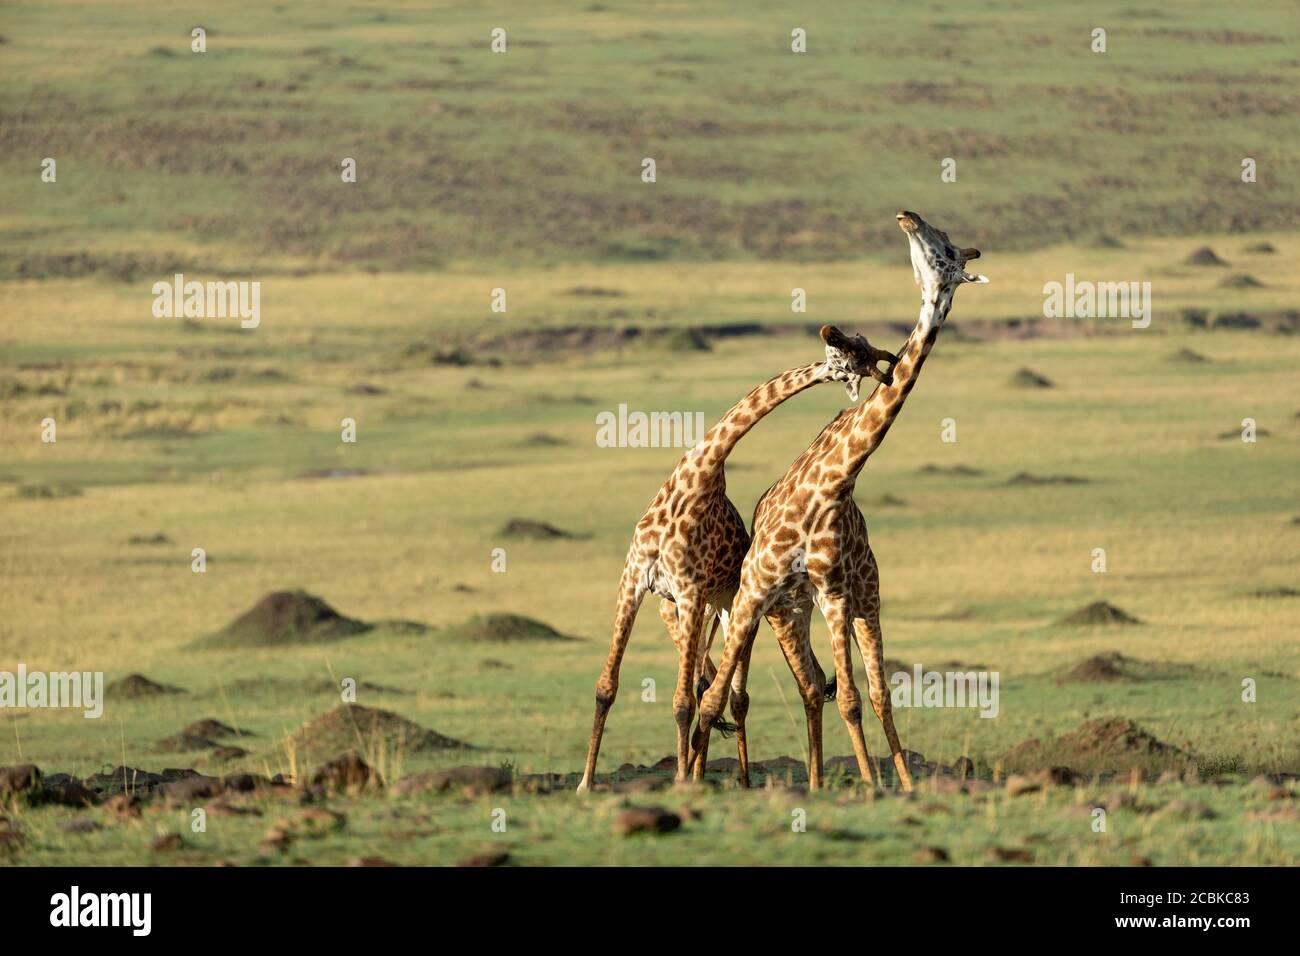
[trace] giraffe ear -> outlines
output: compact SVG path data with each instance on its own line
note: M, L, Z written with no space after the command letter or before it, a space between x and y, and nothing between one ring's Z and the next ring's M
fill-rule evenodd
M981 254L977 248L971 247L962 249L961 252L964 258L968 261L980 258Z

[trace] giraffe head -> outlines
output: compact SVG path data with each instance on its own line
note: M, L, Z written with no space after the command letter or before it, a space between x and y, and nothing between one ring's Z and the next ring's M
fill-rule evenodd
M819 332L825 344L827 360L826 367L831 378L843 382L850 401L857 401L859 394L859 384L862 377L867 374L885 385L893 385L893 366L898 360L898 356L885 350L873 347L862 334L850 337L834 326L824 325ZM889 367L882 373L877 366L882 361L887 362Z
M927 292L950 292L963 283L985 283L989 280L981 275L972 275L965 272L965 263L980 257L980 250L973 248L959 248L952 245L946 233L928 223L913 211L901 210L896 215L899 226L908 238L915 282Z

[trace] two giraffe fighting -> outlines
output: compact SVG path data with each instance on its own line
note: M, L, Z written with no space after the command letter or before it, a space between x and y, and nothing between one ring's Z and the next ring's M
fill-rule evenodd
M618 670L636 610L647 589L665 598L664 616L679 650L679 675L673 710L678 726L678 779L704 776L709 736L731 694L740 758L740 783L748 786L747 745L744 734L748 663L760 618L766 617L799 687L807 723L810 790L823 783L822 710L827 685L810 644L811 609L816 603L830 628L839 710L851 737L860 774L869 785L875 786L862 727L861 696L853 680L851 646L856 641L867 668L870 702L883 727L901 786L910 791L912 783L893 722L890 699L884 681L878 569L869 545L865 520L852 497L857 476L900 412L948 314L958 285L988 281L965 272L966 263L980 256L978 249L953 247L946 234L910 211L900 211L895 218L908 240L915 281L923 293L919 320L897 358L826 325L821 331L833 377L850 381L850 398L856 402L854 375L873 374L880 383L860 406L841 412L760 500L754 515L752 541L726 495L721 462L759 417L814 381L796 387L811 367L797 368L758 388L732 410L679 465L638 525L624 570L609 659L597 685L595 721L581 791L590 788L604 723L616 691ZM717 612L726 632L724 651L716 672L709 662L702 628L709 612ZM699 704L699 721L688 747L686 737L696 707L690 681L700 675L711 678ZM709 475L707 492L686 476L702 471ZM892 358L888 374L879 374L875 363ZM676 602L675 629L667 601Z
M732 407L679 462L636 526L621 577L611 647L597 687L593 729L580 793L591 786L605 722L617 692L620 666L639 607L648 592L662 597L661 616L678 650L679 669L672 707L678 730L677 780L687 779L690 729L695 714L697 681L708 682L714 674L703 632L710 617L724 621L739 582L741 565L750 545L745 523L726 494L725 463L732 450L756 423L783 402L816 384L841 380L854 401L864 374L886 382L890 376L876 367L881 361L895 362L896 356L873 347L860 336L851 339L841 334L836 345L826 346L826 360L792 368L756 388ZM743 782L749 778L745 723L748 698L741 687L731 702Z

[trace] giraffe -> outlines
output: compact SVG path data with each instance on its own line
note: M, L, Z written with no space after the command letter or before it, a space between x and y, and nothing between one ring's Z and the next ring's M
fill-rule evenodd
M862 779L874 787L861 721L861 697L852 677L851 641L855 639L867 668L870 702L884 729L902 788L913 789L893 720L891 702L884 680L878 567L868 542L866 522L852 497L857 476L898 415L949 312L958 285L989 280L965 273L965 264L981 255L976 248L956 249L944 233L906 209L895 216L908 242L915 280L922 290L920 317L902 350L891 383L881 383L859 407L843 410L759 501L752 526L752 543L743 565L727 628L724 651L715 678L701 700L690 760L695 779L702 778L706 766L708 737L737 674L743 675L760 617L766 616L776 631L782 651L800 686L808 729L810 790L821 787L823 778L821 714L825 691L823 675L811 653L809 630L812 605L816 603L828 624L834 656L838 708L850 734ZM845 338L838 330L826 325L821 333L830 348Z
M856 400L860 378L868 374L880 381L893 380L876 365L897 360L893 354L873 347L861 336L851 339L841 334L836 345L826 345L826 360L791 368L754 389L733 406L680 461L635 527L619 585L612 640L606 663L597 684L593 728L580 793L594 784L595 767L606 718L616 696L620 666L640 604L648 592L662 597L661 616L678 650L679 670L672 704L678 729L677 780L686 780L690 727L695 714L697 677L705 683L714 670L701 643L705 622L715 615L723 624L737 586L741 564L750 544L744 521L726 495L725 462L732 449L758 421L786 400L812 386L833 380L843 382L852 400ZM747 749L744 726L748 698L741 689L732 705L743 780L747 780Z

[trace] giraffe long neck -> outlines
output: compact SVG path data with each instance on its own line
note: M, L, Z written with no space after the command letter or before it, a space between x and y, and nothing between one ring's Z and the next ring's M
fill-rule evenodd
M822 486L832 491L845 490L851 495L858 474L871 454L878 448L903 406L951 308L954 289L941 289L924 295L918 322L905 344L899 362L893 367L893 382L891 386L879 385L859 407L846 414L839 424L837 440L833 446L839 453L832 452L829 462L822 470Z
M727 457L739 442L762 418L791 397L815 385L828 380L829 375L825 362L817 362L790 369L755 388L736 404L708 431L699 446L697 466L703 475L721 474ZM687 458L698 452L694 448Z

